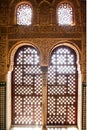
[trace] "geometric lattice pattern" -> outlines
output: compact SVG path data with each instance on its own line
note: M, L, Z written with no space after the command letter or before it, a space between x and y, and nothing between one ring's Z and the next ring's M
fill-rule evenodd
M32 10L30 6L30 5L24 3L24 4L19 5L16 11L17 11L17 24L22 25L30 25L31 24L32 16Z
M6 83L4 82L0 82L0 130L6 130Z
M73 11L72 6L68 3L65 2L63 3L58 7L57 11L58 19L58 23L61 25L72 25L73 23Z
M78 82L77 73L76 56L74 50L70 49L71 48L64 46L63 46L56 48L53 52L51 58L50 65L48 69L48 80L47 99L48 97L47 104L47 124L50 125L76 125L77 121L77 98L78 92L77 85L78 87L77 82Z
M24 125L28 124L33 125L38 124L36 125L41 125L42 121L42 73L40 69L39 62L39 55L37 51L37 50L32 47L28 46L24 46L20 48L19 48L15 55L14 69L12 75L13 80L12 81L13 86L12 87L12 119L12 123L16 125Z

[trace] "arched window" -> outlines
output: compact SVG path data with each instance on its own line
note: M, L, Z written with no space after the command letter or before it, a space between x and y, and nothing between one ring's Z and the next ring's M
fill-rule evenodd
M6 114L7 112L6 119L7 124L5 129L9 130L9 129L13 130L28 129L33 130L37 129L42 130L40 129L55 130L81 130L81 113L82 109L81 108L82 102L81 98L82 94L81 79L81 74L79 62L79 55L78 50L72 45L67 44L69 43L58 44L59 46L52 51L50 59L49 66L40 66L40 55L36 48L32 47L33 46L28 43L24 44L26 43L19 42L16 47L14 46L12 50L11 50L9 54L10 58L10 64L8 73L7 78L7 90L6 97L7 95Z
M32 21L32 9L30 4L26 3L22 3L23 4L19 4L17 7L16 12L17 17L16 15L16 21L18 25L31 25Z
M77 125L77 110L78 92L78 78L77 63L77 59L76 54L74 50L66 46L61 46L57 48L52 52L50 63L50 65L48 71L48 80L47 97L47 122L48 126L51 125L51 126L62 125L62 129L63 127L63 125Z
M73 7L71 6L72 5L66 2L62 3L57 7L57 16L58 24L61 25L73 25L74 23L73 9Z
M41 125L42 123L42 73L40 69L39 60L39 55L38 51L34 48L30 46L21 46L17 51L14 58L14 66L12 74L12 124L15 125Z

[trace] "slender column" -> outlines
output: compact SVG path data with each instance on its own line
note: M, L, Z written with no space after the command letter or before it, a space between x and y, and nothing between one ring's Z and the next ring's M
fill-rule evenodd
M6 93L6 130L10 130L11 126L11 117L12 119L11 115L12 117L11 112L12 111L11 104L11 76L13 69L13 63L11 63L11 66L10 64L9 69L7 75L7 80ZM8 115L8 113L9 113L9 114Z
M9 130L11 126L11 72L9 71L7 75L7 80L6 93L6 130ZM9 114L8 115L8 113L9 113Z
M39 23L40 19L40 10L41 9L37 8L37 25L41 24Z
M43 112L42 117L43 125L42 130L46 130L48 128L46 128L47 114L47 77L48 67L46 66L42 66L41 68L43 75L43 97L42 101L43 99L42 110L42 114Z
M52 18L53 8L50 8L50 25L52 25Z

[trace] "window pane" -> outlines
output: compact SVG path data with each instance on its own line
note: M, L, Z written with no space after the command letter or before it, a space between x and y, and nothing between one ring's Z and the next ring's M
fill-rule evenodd
M42 74L39 63L39 55L37 51L33 47L25 46L21 48L20 47L15 56L14 69L12 75L12 123L16 125L24 125L28 124L33 125L41 125L42 123Z
M51 57L50 65L48 71L48 88L47 93L48 97L47 104L47 124L50 125L76 125L77 121L77 86L78 86L77 83L78 80L77 73L76 56L74 51L71 49L65 46L61 47L60 47L54 50Z
M31 23L32 15L32 11L31 7L27 4L22 4L18 6L17 11L17 24L22 25L30 25Z
M73 11L71 5L68 4L68 3L64 3L59 6L57 11L59 12L57 12L58 18L58 23L61 25L72 25L73 23L73 14L72 16Z

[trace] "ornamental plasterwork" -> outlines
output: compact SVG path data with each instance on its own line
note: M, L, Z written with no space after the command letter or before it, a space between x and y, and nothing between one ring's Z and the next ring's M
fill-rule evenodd
M0 76L0 80L3 80L1 81L5 80L5 76L6 68L6 44L2 42L0 42L0 71L1 75Z
M46 32L53 33L62 33L66 32L67 33L71 33L75 32L79 33L83 30L81 30L81 26L27 26L29 27L23 26L12 26L14 27L9 27L8 29L8 33L24 33L22 34L27 33L32 33L30 32L35 33L35 32L38 33L43 33L41 32L46 33Z
M32 38L34 39L31 38L29 39L26 41L27 40L20 41L20 44L19 41L16 41L12 42L14 41L11 42L10 40L9 45L9 50L14 46L16 46L18 42L20 45L21 41L23 45L24 42L24 46L26 44L28 44L32 46L37 48L40 52L41 59L40 60L41 65L45 65L45 66L49 64L48 61L49 63L50 52L51 54L52 49L61 43L61 44L64 43L68 43L72 45L74 44L75 46L75 40L73 43L71 40L71 42L67 40L60 40L57 38L52 39L54 38L42 38L44 39L40 38ZM77 45L76 46L79 48ZM79 43L80 45L80 42Z
M58 33L60 34L56 33L44 33L46 34L42 33L30 33L28 34L9 34L8 37L9 40L18 40L16 39L21 40L25 40L31 38L57 38L62 39L60 38L69 39L67 38L72 39L76 39L74 38L78 39L77 38L81 39L82 35L80 32L80 34L78 33L69 33L71 34L65 33Z

